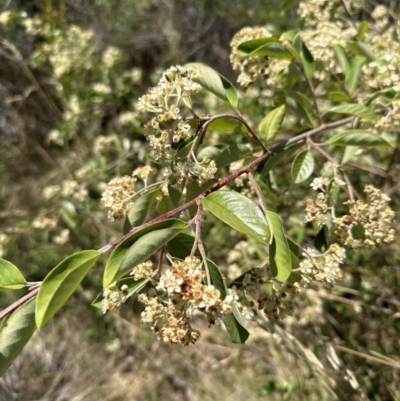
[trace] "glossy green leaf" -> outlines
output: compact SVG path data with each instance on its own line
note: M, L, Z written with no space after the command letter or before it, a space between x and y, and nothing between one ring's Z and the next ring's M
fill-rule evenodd
M325 143L327 144L339 146L348 146L371 147L379 148L382 147L392 147L392 145L388 142L378 135L365 130L357 129L353 129L355 130L350 130L339 133L328 139Z
M282 124L283 120L285 116L285 105L281 105L281 106L273 110L269 113L263 119L258 126L259 133L261 138L266 142L273 138L278 132Z
M269 37L267 38L263 38L253 39L240 43L237 49L240 54L244 56L253 54L253 52L257 50L261 47L267 44L274 43L280 43L279 39L273 37Z
M24 287L26 282L24 278L19 270L16 266L9 262L3 259L0 259L0 290L16 290Z
M170 255L175 258L182 259L182 260L189 256L193 247L194 241L195 238L193 236L183 232L178 234L178 235L168 242L167 246L167 250ZM207 255L208 250L206 244L202 243ZM201 256L198 248L195 253L196 256Z
M76 253L66 258L47 275L42 283L37 297L36 308L36 324L39 329L43 327L55 314L64 304L69 298L92 267L101 254L98 250L84 250Z
M127 293L128 291L128 297L132 295L133 294L137 293L143 289L149 281L149 279L143 279L135 281L133 277L122 278L118 283L118 287L120 288L124 285L128 285ZM100 293L92 303L91 305L95 307L95 308L102 309L102 302L103 298L104 298L102 293Z
M248 338L249 336L249 332L241 325L233 314L225 314L222 319L232 342L236 344L244 344Z
M284 234L282 222L279 216L275 213L271 211L267 211L269 218L272 223L273 227L273 240L269 248L269 258L271 271L274 277L279 281L283 282L287 280L291 273L292 266L291 253L289 245Z
M353 104L349 103L351 104L344 104L336 106L328 110L327 113L333 113L353 115L354 116L372 121L377 121L378 117L371 109L367 107L362 105Z
M230 103L232 107L237 108L238 99L236 91L233 85L225 78L210 67L204 64L200 63L189 63L184 67L193 67L200 73L200 77L196 81L205 89L209 91L221 99Z
M345 82L345 86L351 96L353 96L357 87L362 65L366 62L366 58L364 57L356 56L351 62L351 67L349 72L346 76Z
M155 187L149 189L143 193L140 197L135 200L133 205L127 216L124 227L124 232L127 233L133 228L142 224L145 220L160 190L160 187Z
M236 145L232 145L225 148L215 160L217 168L219 169L231 163L253 155L254 150L250 149L247 145L238 144Z
M183 221L175 219L170 219L152 225L132 235L116 247L110 256L105 269L103 279L103 287L105 288L131 271L136 265L145 261L158 250L187 227L187 224Z
M0 375L1 377L23 349L35 331L36 330L35 319L35 298L33 298L15 310L7 320L0 333Z
M264 215L260 209L251 200L237 192L221 190L212 193L200 201L204 207L218 218L236 230L245 234L261 243L268 244L270 237L270 231Z
M312 79L315 70L315 66L314 59L310 51L307 47L303 41L300 52L300 57L304 70L305 73L308 79Z
M297 155L292 164L291 171L292 180L297 184L304 181L310 177L313 172L315 164L314 159L312 153L308 150L304 150Z

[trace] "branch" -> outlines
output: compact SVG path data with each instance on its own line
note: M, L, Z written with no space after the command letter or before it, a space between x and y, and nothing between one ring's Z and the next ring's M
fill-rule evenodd
M137 232L149 226L164 220L171 218L194 205L203 198L227 185L241 175L245 173L249 173L252 169L273 154L281 150L290 145L304 140L308 137L319 134L328 130L336 128L350 123L353 119L353 117L349 117L330 123L322 125L316 128L298 135L287 140L281 142L274 146L271 150L267 150L246 166L224 178L218 180L218 183L197 197L176 208L157 217L156 217L140 226L134 228L126 234L118 238L99 249L99 252L104 253L112 249Z
M28 293L12 304L5 309L0 312L0 320L4 318L7 315L11 313L19 307L28 301L32 298L36 296L39 291L39 287L37 287L30 292Z

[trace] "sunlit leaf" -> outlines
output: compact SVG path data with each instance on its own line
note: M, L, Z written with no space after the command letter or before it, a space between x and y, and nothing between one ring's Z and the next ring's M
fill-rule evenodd
M342 104L337 106L336 106L328 110L327 113L331 113L346 114L373 121L377 121L378 117L371 109L367 107L362 105L352 104Z
M210 67L204 64L200 63L189 63L184 67L192 67L196 69L200 74L200 78L195 80L204 88L212 93L216 96L225 101L229 102L234 108L237 107L238 99L236 91L233 85L225 78Z
M269 218L272 223L273 227L273 240L269 248L269 254L270 268L273 275L277 280L283 282L287 280L290 275L292 267L291 252L287 241L283 231L282 221L278 215L272 211L268 211Z
M237 192L221 190L212 193L201 201L204 207L218 218L238 231L243 233L261 243L268 244L270 237L270 231L264 215L260 209L251 200Z
M351 65L350 70L348 74L346 74L345 85L346 89L348 90L349 94L353 96L357 87L358 81L360 74L362 65L365 64L365 63L367 59L364 57L357 56L351 61Z
M355 130L350 130L339 133L328 139L325 143L327 144L339 146L348 146L371 147L379 148L382 147L392 147L392 145L388 142L378 135L365 130L357 129L353 129Z
M246 133L247 131L246 127L239 121L233 118L225 117L223 118L219 118L214 120L209 124L207 126L207 130L210 131L235 132L239 132Z
M265 116L258 126L259 133L261 138L266 142L273 138L278 132L282 124L285 114L285 105L281 105L281 106L273 110Z
M343 74L346 76L350 71L350 62L346 52L344 48L340 45L334 45L333 47L334 53L335 51L336 58Z
M26 281L17 267L11 263L3 259L0 259L0 290L14 290L22 288L25 286Z
M98 250L84 250L76 253L66 258L47 275L42 283L37 297L36 308L36 324L39 329L43 327L55 314L64 304L69 298L92 267L101 254Z
M293 162L291 169L291 174L292 178L295 183L299 183L304 181L311 176L313 172L315 163L314 164L314 159L312 154L309 150L305 150L298 154Z
M36 327L35 322L35 305L36 299L33 298L15 310L7 320L0 333L0 375L1 377L8 368L20 353L27 343L35 331Z

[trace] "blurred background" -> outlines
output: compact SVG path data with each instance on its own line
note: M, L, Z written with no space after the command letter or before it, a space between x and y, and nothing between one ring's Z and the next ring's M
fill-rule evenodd
M4 0L0 5L0 256L20 267L28 281L39 281L62 259L78 250L99 248L120 234L123 226L109 221L99 199L105 184L116 175L128 174L146 161L146 143L141 132L143 118L136 110L136 99L157 83L162 71L170 66L194 61L206 63L235 83L236 79L229 62L230 42L236 31L246 26L266 25L275 32L297 28L297 0L287 0L218 2L209 0L91 0ZM322 287L307 289L299 301L298 313L284 321L248 324L252 336L244 346L233 346L221 325L208 329L199 317L197 324L205 333L196 345L184 348L167 346L157 341L149 329L139 325L138 313L129 305L118 315L103 315L90 304L101 290L102 259L84 281L76 294L49 324L32 338L28 346L0 380L0 401L40 401L224 400L400 400L399 321L399 247L397 243L376 251L367 251L349 260L347 271L350 279L330 290ZM229 264L243 266L251 260L251 247L224 231L215 258L231 249ZM368 18L369 10L380 4L398 8L397 1L370 1L357 18ZM0 293L0 308L7 306L23 293ZM264 115L255 101L248 103L247 114L260 119ZM282 204L289 216L291 205ZM212 104L206 103L209 113L214 110ZM398 199L391 206L398 209Z

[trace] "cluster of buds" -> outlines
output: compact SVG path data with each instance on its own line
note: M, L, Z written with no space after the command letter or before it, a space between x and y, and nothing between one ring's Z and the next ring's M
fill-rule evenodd
M128 297L128 285L122 285L121 288L118 288L117 283L114 283L109 286L103 290L102 309L103 314L110 312L114 312L119 311L123 303L125 303Z
M203 284L205 274L201 267L200 259L194 257L187 257L184 261L178 260L174 261L172 268L161 275L158 285L150 290L148 294L140 294L137 299L146 306L141 316L141 324L150 324L157 337L168 344L181 343L185 345L196 342L200 335L198 331L193 329L190 323L193 314L196 310L206 314L209 325L215 324L223 313L233 313L229 302L230 298L221 301L221 292L212 285Z
M253 268L244 277L241 288L236 292L241 294L249 306L247 314L241 310L244 306L238 305L241 312L247 318L251 317L254 313L252 309L262 311L266 317L276 319L283 319L287 316L292 314L294 310L294 305L293 298L300 294L300 287L298 283L291 284L287 283L282 284L273 279L269 271L262 268ZM249 315L250 310L253 312Z
M364 245L371 248L381 243L388 243L394 240L395 213L388 205L390 198L379 190L371 185L366 185L364 191L367 195L367 203L360 199L350 205L349 213L339 218L335 218L333 222L336 226L335 234L344 245L353 248L358 248ZM352 230L358 226L362 226L364 233L364 240L357 239L353 238Z
M304 260L300 262L300 268L302 276L302 284L307 285L312 281L316 281L325 282L331 285L335 284L335 280L341 280L343 276L340 266L344 261L346 254L344 249L334 242L325 253L319 254L316 250L308 248L303 252Z
M107 188L102 195L101 202L108 210L108 215L111 220L121 220L127 215L133 204L132 198L135 194L135 183L137 182L137 178L132 176L123 176L112 179L108 184Z
M193 80L200 75L194 68L184 68L180 66L175 66L164 72L157 86L150 88L149 93L145 95L138 100L138 109L142 112L156 113L157 116L148 121L144 126L144 130L154 151L155 160L166 159L172 158L172 144L180 141L186 138L189 134L190 126L185 123L180 113L179 105L183 101L193 95L198 93L202 87ZM167 126L170 121L176 121L176 124L170 128Z

